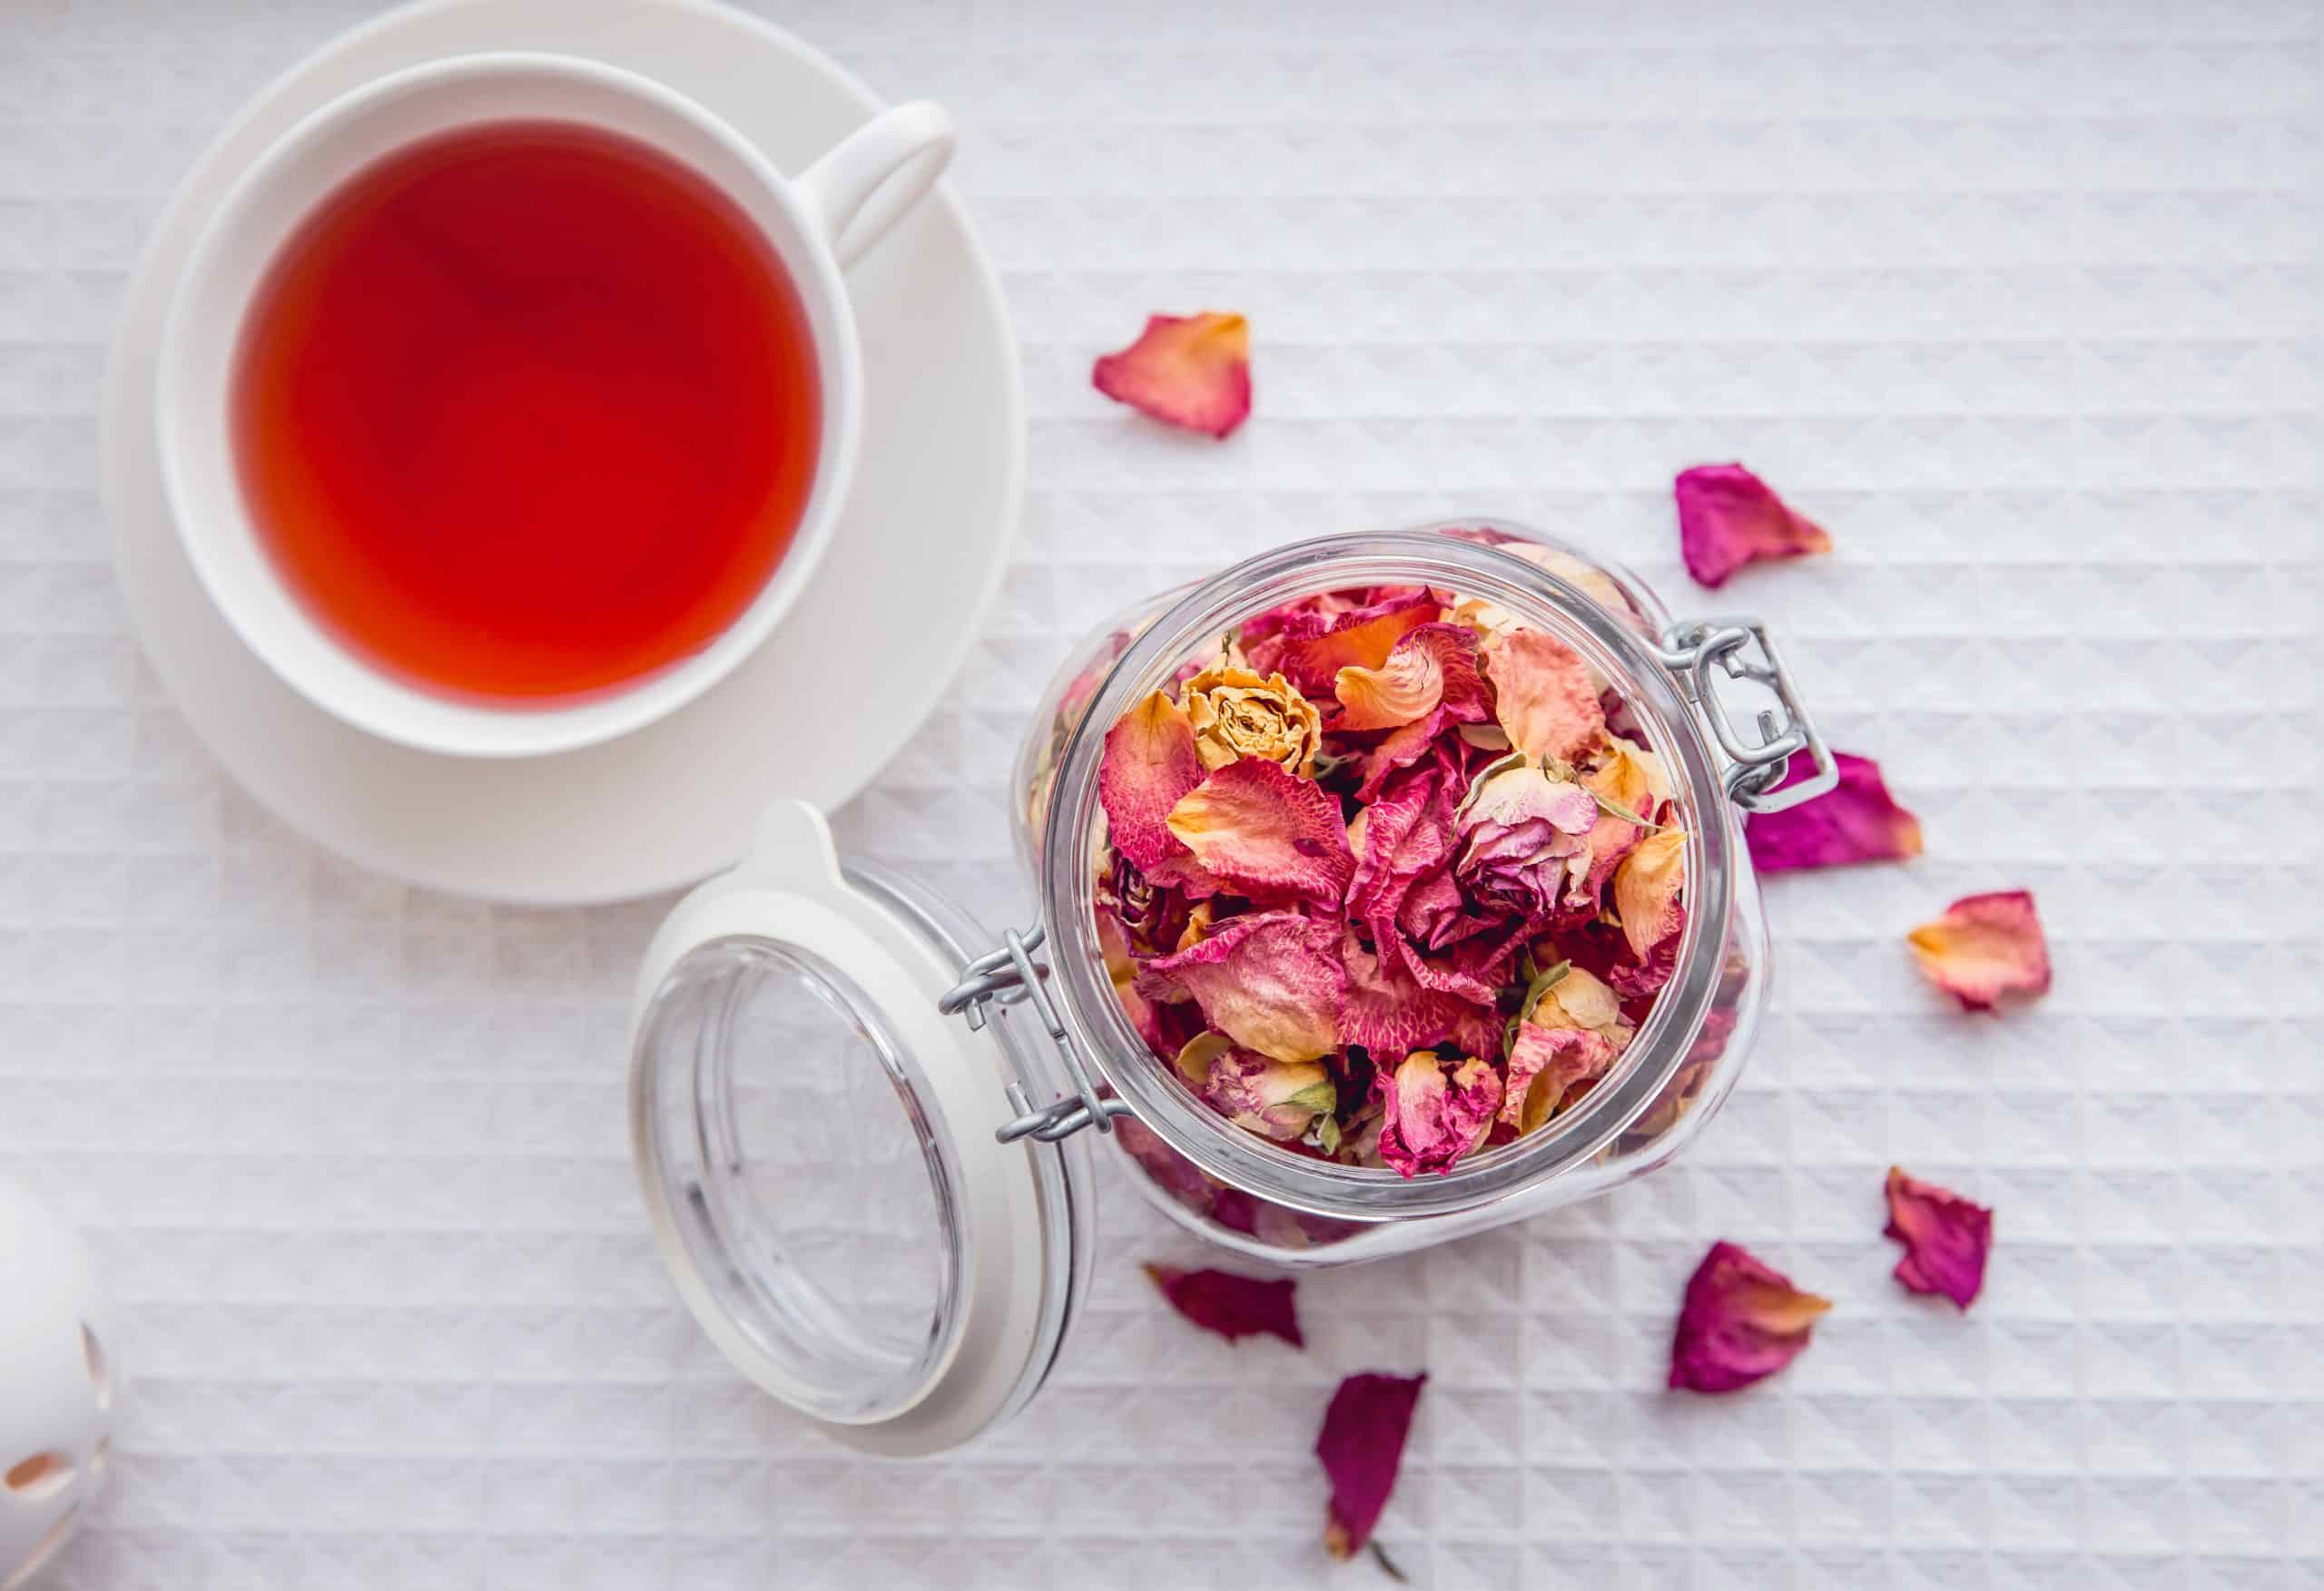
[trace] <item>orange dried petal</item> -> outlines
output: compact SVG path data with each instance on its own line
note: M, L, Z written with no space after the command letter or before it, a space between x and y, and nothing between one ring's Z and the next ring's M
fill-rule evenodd
M2052 975L2045 940L2031 892L2021 890L1980 894L1957 900L1940 917L1912 930L1907 938L1924 973L1969 1010L1992 1010L2003 994L2043 995L2050 988Z
M1612 891L1615 909L1632 953L1641 959L1684 922L1679 904L1685 879L1685 830L1670 828L1644 839L1626 856L1613 876Z

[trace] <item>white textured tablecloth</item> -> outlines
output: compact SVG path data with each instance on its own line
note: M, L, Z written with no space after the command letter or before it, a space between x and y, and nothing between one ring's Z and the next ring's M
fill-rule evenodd
M1307 1452L1330 1385L1349 1370L1426 1368L1433 1377L1383 1538L1417 1583L1436 1586L2314 1586L2324 1575L2324 1009L2317 979L2319 9L2312 5L1456 5L1108 8L1052 0L798 5L774 13L892 96L938 96L965 128L958 180L1007 276L1032 398L1031 488L1016 565L941 718L840 821L861 850L931 875L997 921L1021 914L1000 785L1029 702L1064 643L1130 594L1289 536L1487 510L1574 533L1640 567L1680 608L1755 606L1777 624L1836 744L1878 757L1929 838L1917 864L1776 880L1777 1007L1737 1097L1689 1162L1601 1203L1412 1260L1303 1282L1309 1352L1223 1346L1167 1315L1133 1262L1195 1253L1109 1176L1093 1308L1033 1412L967 1454L911 1467L848 1457L743 1387L684 1317L646 1239L625 1148L622 1002L660 902L586 912L511 912L407 889L320 855L232 789L169 706L128 636L97 503L96 415L101 359L141 237L186 162L242 98L361 6L0 3L0 1161L93 1236L137 1385L110 1501L54 1573L57 1587L1270 1586L1324 1582L1321 1479ZM1741 1241L1839 1303L1782 1379L1727 1400L1659 1390L1680 1282L1714 1237ZM1156 309L1252 316L1258 411L1226 446L1187 444L1095 398L1087 368ZM1959 893L2025 885L2038 892L2058 967L2052 997L1994 1021L1965 1021L1915 979L1897 936ZM1668 479L1682 465L1744 458L1835 531L1838 554L1696 594L1677 566ZM1989 1290L1965 1320L1894 1286L1878 1186L1891 1159L1998 1207Z

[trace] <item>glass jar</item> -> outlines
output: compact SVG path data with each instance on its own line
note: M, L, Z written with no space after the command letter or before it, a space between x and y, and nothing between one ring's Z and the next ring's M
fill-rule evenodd
M704 1328L754 1380L849 1440L885 1452L929 1452L963 1440L1023 1405L1054 1360L1091 1263L1088 1144L1110 1140L1147 1196L1174 1220L1221 1248L1280 1267L1352 1262L1435 1243L1600 1193L1663 1164L1701 1132L1732 1086L1757 1028L1768 979L1768 939L1739 820L1829 790L1837 774L1763 629L1747 618L1675 624L1649 590L1621 569L1505 521L1474 521L1293 544L1146 603L1073 651L1043 700L1016 767L1017 848L1043 902L1039 924L994 938L959 908L901 877L840 860L819 813L790 802L770 810L753 856L686 898L657 934L640 976L633 1031L632 1124L640 1176L664 1253ZM1686 838L1686 917L1672 976L1612 1069L1572 1107L1534 1132L1418 1177L1316 1157L1249 1134L1213 1110L1142 1039L1119 1000L1097 927L1098 774L1106 728L1254 614L1320 590L1417 584L1486 600L1566 643L1619 694L1667 772ZM1813 758L1814 777L1773 791L1797 751ZM1729 722L1737 706L1756 710L1756 735Z

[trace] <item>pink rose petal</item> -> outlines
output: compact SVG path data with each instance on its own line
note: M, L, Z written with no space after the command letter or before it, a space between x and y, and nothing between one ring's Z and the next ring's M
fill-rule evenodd
M1980 894L1957 900L1940 917L1912 930L1907 938L1924 973L1969 1010L1992 1010L2002 995L2041 996L2048 991L2053 977L2045 940L2031 892L2022 890Z
M1848 753L1836 752L1839 781L1834 790L1786 811L1751 815L1746 822L1746 837L1754 865L1764 873L1918 857L1924 849L1918 819L1893 800L1876 761ZM1812 762L1804 755L1794 755L1777 791L1813 775Z
M1993 1239L1993 1212L1935 1184L1915 1180L1892 1165L1885 1183L1890 1220L1883 1234L1904 1244L1906 1252L1892 1273L1910 1291L1945 1295L1965 1311L1979 1294Z
M1456 624L1427 623L1399 638L1380 668L1343 667L1335 676L1334 691L1343 711L1333 730L1361 731L1396 728L1427 717L1442 704L1456 722L1482 722L1491 713L1490 696L1478 667L1477 641L1472 632Z
M1097 359L1091 379L1098 391L1164 423L1224 438L1244 423L1251 409L1248 327L1242 315L1206 312L1187 317L1153 315L1135 344Z
M1365 1546L1392 1492L1425 1374L1407 1378L1367 1371L1344 1379L1332 1398L1315 1449L1331 1488L1324 1541L1334 1558L1347 1559Z
M1311 1061L1336 1048L1335 1020L1345 976L1337 953L1341 927L1329 919L1312 919L1290 911L1250 913L1226 920L1207 938L1184 950L1149 961L1140 977L1140 988L1181 989L1194 997L1210 1026L1227 1035L1239 1046L1281 1061Z
M1155 692L1122 717L1106 735L1099 773L1099 795L1114 848L1147 875L1165 859L1185 853L1183 845L1167 830L1167 819L1177 803L1203 780L1204 771L1191 724L1184 712L1165 692Z
M1536 763L1545 757L1570 761L1581 758L1599 743L1607 722L1589 667L1575 651L1542 630L1518 629L1496 637L1485 655L1485 668L1494 688L1496 719L1516 750Z
M1523 1021L1510 1052L1504 1097L1499 1119L1521 1133L1531 1133L1546 1123L1578 1089L1603 1075L1617 1056L1614 1046L1601 1033L1570 1027L1547 1028Z
M1809 1344L1814 1321L1831 1307L1829 1300L1797 1290L1791 1282L1738 1246L1722 1241L1714 1243L1689 1281L1672 1346L1668 1386L1709 1393L1733 1391L1782 1370Z
M1338 1035L1342 1046L1359 1046L1374 1056L1393 1056L1457 1039L1476 1006L1455 996L1423 987L1411 975L1399 953L1377 957L1354 941L1352 933L1343 951L1347 977L1338 1013ZM1477 1051L1466 1044L1460 1046L1470 1053Z
M1502 1080L1488 1063L1477 1057L1454 1064L1423 1049L1407 1056L1384 1082L1385 1110L1379 1151L1388 1164L1408 1178L1423 1172L1443 1173L1481 1144L1502 1098Z
M1738 464L1696 466L1680 473L1674 482L1683 558L1691 575L1705 586L1716 588L1738 570L1753 562L1830 551L1832 540L1820 526L1787 507L1766 483Z
M1290 1279L1261 1279L1213 1269L1191 1270L1148 1262L1143 1267L1171 1305L1188 1321L1233 1342L1252 1335L1273 1335L1295 1347L1305 1347L1295 1305L1295 1282Z
M1167 820L1167 829L1206 870L1236 892L1256 899L1304 899L1336 908L1343 899L1355 865L1338 801L1310 779L1298 777L1273 761L1247 756L1217 769L1175 804Z

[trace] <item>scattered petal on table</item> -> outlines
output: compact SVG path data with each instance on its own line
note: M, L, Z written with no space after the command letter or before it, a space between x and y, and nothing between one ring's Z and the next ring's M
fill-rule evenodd
M1669 1386L1713 1394L1735 1390L1782 1370L1808 1345L1815 1321L1830 1308L1830 1300L1797 1290L1789 1280L1733 1243L1716 1242L1689 1281L1672 1346Z
M1762 872L1814 869L1878 860L1906 859L1923 854L1922 834L1917 818L1894 801L1876 761L1848 753L1835 752L1839 781L1833 791L1784 811L1749 816L1745 833L1754 866ZM1777 790L1799 782L1813 775L1813 764L1806 755L1795 755Z
M1242 315L1206 312L1187 317L1152 315L1139 339L1128 348L1097 359L1091 378L1098 391L1164 423L1224 438L1243 424L1251 410L1248 326Z
M1393 1489L1425 1374L1407 1378L1367 1371L1343 1380L1331 1400L1315 1449L1332 1488L1324 1541L1334 1557L1345 1559L1364 1547Z
M1955 901L1942 916L1912 930L1907 939L1925 975L1971 1011L1992 1010L2002 995L2041 996L2050 988L2053 972L2032 893L2019 890L1973 895Z
M1149 1262L1144 1268L1174 1308L1187 1320L1232 1341L1257 1334L1273 1335L1295 1347L1305 1347L1295 1307L1295 1282L1290 1278L1261 1279L1214 1269L1189 1270Z
M1679 473L1674 483L1683 557L1689 573L1703 585L1716 588L1748 564L1829 551L1833 544L1828 535L1812 521L1790 509L1763 481L1738 463L1697 466Z
M1993 1212L1935 1184L1917 1181L1892 1165L1886 1178L1886 1192L1890 1219L1884 1234L1905 1245L1905 1252L1892 1273L1910 1291L1945 1295L1965 1311L1979 1294L1993 1239Z

